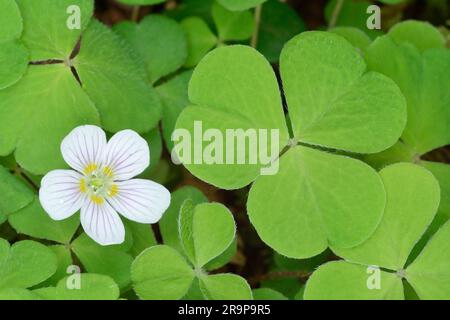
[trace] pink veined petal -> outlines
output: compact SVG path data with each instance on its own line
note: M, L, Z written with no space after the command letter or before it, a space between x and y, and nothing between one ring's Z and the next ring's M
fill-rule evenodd
M41 181L41 187L39 191L39 197L41 205L53 220L63 220L75 214L82 206L86 199L85 195L81 192L80 183L82 176L78 173L72 170L56 170L48 173Z
M106 201L101 204L94 203L93 201L87 200L81 209L81 223L83 228L87 234L89 236L98 243L103 246L123 243L125 239L125 229L122 221L117 213Z
M103 165L111 170L114 179L119 181L131 179L144 171L150 165L150 150L147 142L135 132L131 130L125 130L117 133L111 138L106 147L103 157Z
M99 127L90 125L86 125L75 128L63 141L61 145L61 151L64 159L69 166L81 173L85 173L86 170L94 165L99 165L102 157L103 151L107 144L105 132Z
M148 224L158 222L169 206L171 196L169 191L161 185L148 180L136 179L127 181L117 182L118 192L114 197L108 198L108 200L115 210L130 220Z

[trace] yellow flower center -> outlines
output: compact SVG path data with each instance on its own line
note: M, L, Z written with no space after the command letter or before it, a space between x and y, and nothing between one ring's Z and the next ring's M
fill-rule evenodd
M116 196L119 192L118 186L114 182L112 169L108 167L100 168L95 164L89 164L84 170L85 175L80 181L80 191L87 194L91 201L97 204L103 204L106 198L110 198Z

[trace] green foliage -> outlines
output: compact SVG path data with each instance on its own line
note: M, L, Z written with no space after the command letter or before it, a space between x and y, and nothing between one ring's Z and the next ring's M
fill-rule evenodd
M263 3L268 0L218 0L219 3L225 7L230 10L236 11L240 11L252 8L257 6Z

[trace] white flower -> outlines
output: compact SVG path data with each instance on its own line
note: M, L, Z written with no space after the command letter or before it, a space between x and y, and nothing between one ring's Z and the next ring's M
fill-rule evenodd
M39 195L42 206L53 220L63 220L81 210L81 224L87 234L94 240L102 245L109 245L122 243L125 238L125 229L118 212L128 219L141 223L149 224L158 222L170 204L170 192L162 186L152 181L139 179L130 179L141 173L148 167L150 159L150 152L147 142L132 130L125 130L117 133L107 142L105 133L101 128L94 126L82 126L74 129L63 141L61 145L62 157L73 170L57 170L49 172L42 180Z

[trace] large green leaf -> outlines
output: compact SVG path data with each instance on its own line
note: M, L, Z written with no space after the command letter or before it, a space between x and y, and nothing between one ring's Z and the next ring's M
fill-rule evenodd
M212 16L218 31L219 41L222 42L233 40L234 41L243 40L247 40L252 36L255 24L253 16L250 11L242 11L236 12L230 11L225 8L219 4L215 3L212 8Z
M9 173L4 167L0 165L0 215L7 215L15 212L23 208L29 204L33 199L33 192L25 184L16 177Z
M94 0L61 0L57 1L51 0L42 0L38 1L32 0L16 0L24 21L24 27L22 40L30 51L32 61L43 61L53 59L68 60L76 45L80 37L82 32L86 27L91 19L94 5ZM72 14L67 13L70 6L77 6L80 10L80 29L69 29L67 23Z
M215 34L211 30L207 24L204 20L198 17L188 17L181 22L181 25L185 31L187 37L188 49L188 56L187 60L185 64L186 67L192 67L198 64L198 63L208 52L218 44L218 40Z
M404 297L402 281L397 275L380 270L380 288L371 288L367 285L371 275L367 266L353 264L341 261L324 264L310 277L307 283L304 295L305 300L403 300Z
M422 236L427 228L431 223L438 209L440 197L439 183L429 171L417 165L406 163L402 163L387 167L380 172L387 194L387 206L382 221L372 237L361 245L355 248L334 250L338 255L349 261L366 265L374 265L396 271L403 269L412 249Z
M15 149L15 156L18 163L29 171L36 174L43 174L54 168L60 168L65 166L60 151L60 144L63 138L76 126L87 124L99 124L98 113L93 104L77 83L69 68L59 63L59 65L31 66L20 82L4 90L0 90L0 155L8 155Z
M421 254L406 270L406 277L413 287L421 299L446 300L450 300L450 222L447 222L435 235L429 242Z
M79 75L82 85L100 112L103 127L109 131L114 132L124 129L132 129L139 132L145 132L155 127L160 118L160 103L155 91L147 84L145 70L141 68L139 60L131 54L125 42L105 26L93 20L83 35L80 52L75 58L73 63Z
M0 301L7 300L21 300L19 301L28 300L40 300L40 296L34 293L29 290L21 288L7 288L5 289L0 289Z
M141 253L134 261L131 268L131 272L134 290L141 299L159 299L163 300L168 299L180 299L187 293L195 276L194 272L181 255L174 249L168 246L156 246L148 249Z
M0 288L28 288L38 284L50 277L56 270L56 257L50 249L39 243L28 240L17 242L11 247L7 241L0 239Z
M143 224L131 221L126 221L127 228L132 234L133 241L131 249L129 250L130 254L134 257L138 256L141 252L148 248L157 244L151 225Z
M384 150L396 143L402 133L406 123L406 101L398 87L392 80L378 73L371 72L366 73L366 64L356 49L343 38L335 34L315 31L303 33L288 42L281 54L280 65L284 88L295 137L305 143L361 153L374 153Z
M10 42L1 43L0 48L0 89L6 88L14 84L20 80L26 71L28 66L29 58L29 54L27 49L20 43L16 41L8 41Z
M12 40L19 38L22 32L23 28L23 23L21 14L15 0L2 0L0 3L0 21L2 21L2 27L0 30L0 43Z
M51 219L47 213L43 210L37 197L35 197L32 203L16 213L11 215L8 220L12 227L19 233L37 238L55 241L64 244L69 244L77 229L80 223L79 215L75 215L63 221L56 221Z
M409 20L397 24L392 27L389 32L389 36L393 38L396 43L410 43L422 52L432 48L445 48L445 39L443 35L437 28L433 27L430 23L421 21Z
M349 248L360 244L371 236L381 220L385 206L386 195L381 179L373 169L358 160L342 156L334 155L304 147L295 147L282 156L280 163L280 170L276 176L261 176L253 185L250 192L247 207L250 219L262 240L278 252L288 257L297 258L307 258L317 255L326 249L329 244L334 247ZM270 200L266 197L270 193Z
M289 138L282 108L282 104L277 81L272 68L262 55L252 48L241 46L231 46L217 49L206 56L194 71L189 88L189 95L191 102L195 105L184 109L177 122L176 129L188 129L192 138L194 134L194 123L200 120L204 131L210 128L218 129L225 138L227 129L254 129L279 130L279 152L286 145ZM231 152L235 151L233 161L222 161L236 164L195 164L195 159L204 156L196 150L202 142L204 151L210 143L195 140L191 145L191 164L184 162L188 170L201 179L216 186L226 189L237 189L249 184L258 176L263 165L260 160L251 165L249 160L251 153L248 146L243 150L238 150L245 155L245 164L237 164L236 154L237 143L234 143L234 149L227 150L225 142L223 146L222 155L227 155L231 157ZM265 150L269 155L275 150L273 140ZM233 137L227 140L237 140ZM176 150L179 156L181 150Z
M246 280L243 278L234 274L218 274L205 276L200 277L200 287L204 296L208 300L252 300L252 292L250 287Z
M158 15L149 15L138 24L133 22L123 22L114 26L114 30L119 34L124 37L131 46L140 56L144 61L150 82L154 83L159 79L177 70L185 63L187 56L187 44L185 35L181 26L175 21L169 18Z

